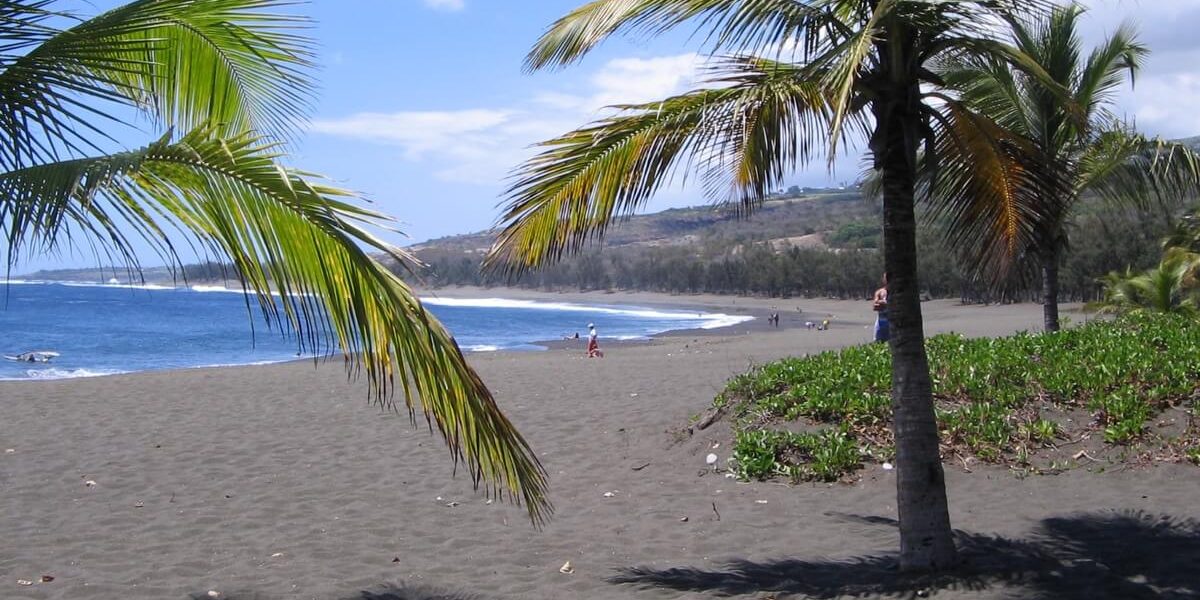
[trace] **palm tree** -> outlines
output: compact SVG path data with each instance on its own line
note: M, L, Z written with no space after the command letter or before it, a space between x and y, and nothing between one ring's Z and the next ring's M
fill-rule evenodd
M1127 268L1124 273L1112 272L1100 279L1104 289L1104 296L1098 307L1105 311L1118 312L1141 310L1196 315L1200 306L1200 218L1200 213L1194 211L1181 217L1163 243L1163 257L1157 266L1140 273Z
M1169 252L1157 266L1141 273L1136 273L1128 270L1124 273L1111 273L1100 280L1104 286L1104 297L1100 305L1103 310L1119 312L1135 310L1146 310L1156 312L1195 315L1197 310L1197 288L1194 274L1197 264L1197 255L1184 252Z
M327 185L317 176L284 166L281 146L303 121L312 90L310 41L300 34L307 20L273 10L291 3L287 0L138 0L88 19L54 9L50 0L0 2L0 227L6 235L9 273L24 257L82 245L94 249L97 258L119 260L136 270L135 241L144 240L171 264L180 265L176 245L185 241L197 250L228 259L271 323L292 331L302 349L324 351L340 347L351 375L365 372L374 399L383 406L399 409L394 396L400 391L411 419L418 404L428 423L444 436L455 462L465 460L476 485L485 479L491 492L523 501L535 523L548 516L544 471L523 438L500 411L488 389L466 361L452 337L405 284L363 249L368 247L403 262L412 261L405 252L379 239L369 229L390 224L388 217L358 205L353 194ZM135 125L148 121L161 133L142 148L104 150L139 132Z
M1200 161L1187 145L1143 137L1121 123L1111 110L1114 95L1127 78L1132 81L1147 52L1130 26L1122 26L1085 57L1076 26L1085 9L1073 5L1055 8L1043 18L1015 20L1012 25L1013 45L1036 61L1058 86L1067 90L1072 103L1082 111L1080 118L1070 118L1059 96L1036 77L1014 70L1000 58L978 55L962 55L942 66L941 75L971 109L987 115L1011 134L1026 139L1033 150L1013 157L1015 169L1057 173L1057 177L1028 178L1042 188L1032 193L1041 209L1025 215L1038 217L1023 223L1002 204L989 211L982 211L975 191L948 184L956 180L955 176L943 177L934 190L934 213L949 215L951 239L977 265L998 279L1005 279L1014 263L1011 258L1025 253L1035 258L1041 273L1045 331L1060 329L1058 304L1059 264L1069 245L1067 225L1080 198L1090 192L1118 205L1144 206L1152 199L1171 205L1197 189L1200 178ZM945 144L939 168L968 176L975 170L974 154L958 157L953 144ZM1023 227L1033 232L1031 247L1018 249L1012 232ZM999 188L1012 188L1013 182L1002 177L979 182ZM1004 194L992 193L984 198L1003 198Z
M930 148L940 132L987 156L1002 154L1020 141L1003 139L1002 130L941 90L932 65L951 56L980 54L1003 60L1046 78L1029 58L994 37L995 26L1017 11L1045 10L1047 3L1010 0L947 1L897 0L595 0L578 8L551 25L526 58L529 69L575 63L606 38L619 33L656 34L694 22L711 54L725 54L713 67L709 87L651 103L614 107L620 112L543 144L543 151L519 167L501 223L503 227L487 261L487 267L513 273L545 264L584 248L618 218L638 210L678 170L695 170L709 194L749 213L792 172L824 151L831 157L848 138L866 139L883 189L885 268L889 282L894 419L902 569L939 569L955 562L924 341L917 274L914 205L918 147ZM1019 209L1037 209L1027 201Z

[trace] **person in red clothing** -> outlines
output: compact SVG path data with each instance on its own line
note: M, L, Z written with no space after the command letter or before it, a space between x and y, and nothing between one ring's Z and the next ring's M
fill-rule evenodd
M587 355L589 358L598 357L603 357L603 352L599 349L598 342L598 336L593 322L587 325L589 330L587 348Z

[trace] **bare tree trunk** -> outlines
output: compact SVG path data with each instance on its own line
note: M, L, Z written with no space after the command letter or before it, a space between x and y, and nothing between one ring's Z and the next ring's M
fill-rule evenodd
M901 542L900 569L907 571L929 571L947 568L956 563L956 551L952 537L927 356L925 350L917 268L916 225L914 209L917 133L921 121L916 107L918 95L915 84L898 93L892 103L876 102L875 112L877 128L871 144L876 167L882 170L883 185L885 270L888 278L888 315L891 330L890 345L892 356L892 400L896 449L897 501Z
M1058 301L1059 293L1059 253L1056 245L1052 245L1050 249L1044 252L1042 258L1042 298L1044 321L1044 330L1048 332L1060 331L1060 326Z

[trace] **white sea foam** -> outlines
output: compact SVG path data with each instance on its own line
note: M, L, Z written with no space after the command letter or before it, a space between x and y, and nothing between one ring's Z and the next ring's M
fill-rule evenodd
M65 379L98 377L125 373L129 371L98 369L68 369L50 368L48 369L30 369L25 372L25 377L4 377L0 379L9 381L20 380L54 380Z
M239 289L231 289L224 286L214 285L194 285L190 287L190 291L201 293L229 293L244 294L243 290Z
M471 345L464 347L464 350L474 352L492 352L499 351L500 347L495 345L479 344Z
M314 358L311 356L306 355L304 356L297 356L272 360L265 360L246 362L224 363L215 363L184 367L180 368L187 369L197 369L220 368L237 367L270 365Z
M432 306L494 308L506 308L555 311L596 313L653 319L702 321L701 329L713 329L725 327L752 320L755 317L740 315L729 315L721 313L688 312L660 310L641 307L633 307L579 304L560 302L546 302L499 298L485 298L471 299L428 297L420 299L424 303Z
M76 282L44 282L47 283L55 283L67 287L103 288L126 289L134 289L154 291L170 291L178 288L157 284L110 283Z
M67 287L92 288L138 289L155 291L174 290L179 288L158 284L111 283L78 281L21 280L22 279L10 279L1 283L9 285L57 285Z
M735 325L754 320L754 317L745 315L729 315L721 313L706 313L704 318L707 322L699 327L702 329L715 329Z

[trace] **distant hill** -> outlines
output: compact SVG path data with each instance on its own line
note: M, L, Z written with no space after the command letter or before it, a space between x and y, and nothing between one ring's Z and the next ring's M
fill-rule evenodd
M654 213L632 216L609 229L604 240L605 248L672 246L686 246L717 238L769 241L778 246L825 247L828 236L847 224L878 219L878 209L864 200L856 189L798 189L774 196L748 217L739 217L731 207L704 206L672 209ZM450 252L466 254L485 254L492 244L497 232L486 231L435 239L408 247L413 253Z
M227 284L231 286L238 286L233 266L212 262L187 265L181 268L157 267L147 267L138 272L134 272L121 267L83 268L43 270L15 276L14 279L57 282L74 282L120 284L148 284L174 286L205 284Z

